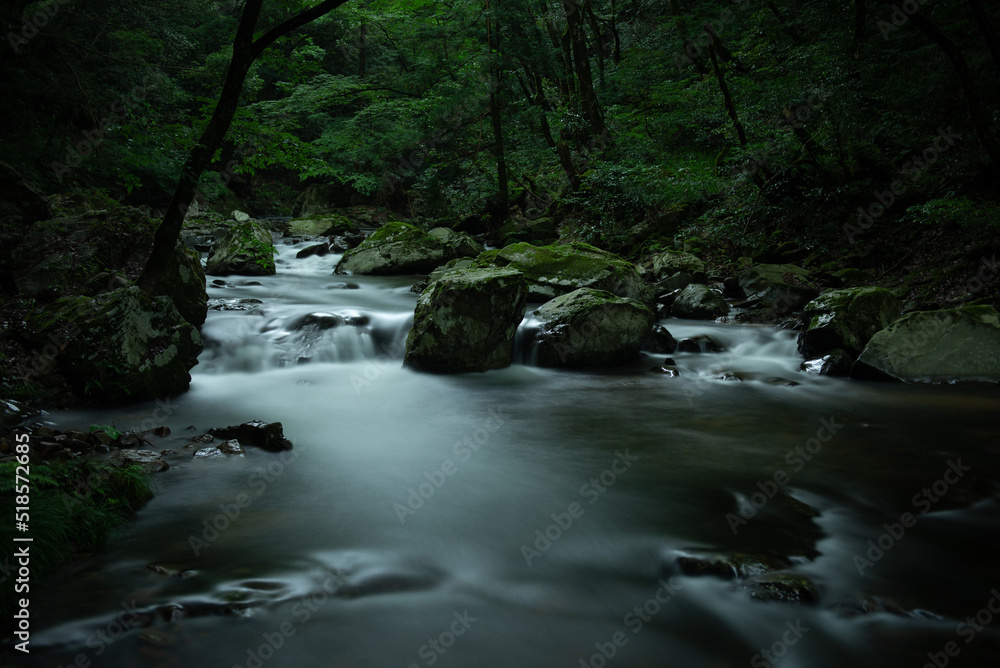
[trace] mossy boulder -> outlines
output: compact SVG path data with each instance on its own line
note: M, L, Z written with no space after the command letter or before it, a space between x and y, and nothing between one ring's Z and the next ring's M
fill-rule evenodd
M581 288L552 299L533 312L538 321L538 328L532 343L532 351L535 362L543 367L578 367L619 365L634 359L650 335L655 318L653 312L642 303L636 300L617 296L611 292L589 288Z
M693 319L713 319L727 315L730 309L728 304L723 297L703 284L692 283L686 286L675 299L671 307L671 314L678 318Z
M232 274L245 275L272 275L276 273L274 258L275 249L272 243L271 233L255 222L249 221L232 226L217 243L208 258L205 273L214 276L223 276Z
M447 246L452 249L456 258L471 257L476 257L486 249L468 234L444 227L437 227L432 229L427 234L438 239Z
M442 373L474 372L507 367L512 363L515 331L523 318L526 303L527 289L523 274L511 268L479 268L475 269L454 269L437 274L420 296L414 312L414 323L407 340L404 364L423 371Z
M861 352L874 334L888 326L900 316L900 306L898 301L886 288L868 287L846 288L824 293L806 305L802 315L806 328L798 337L798 351L808 358L821 355L839 347L856 356Z
M647 280L658 281L679 273L692 275L697 282L704 282L707 278L705 262L693 254L680 251L668 250L653 256L642 265L647 275Z
M150 290L157 296L165 296L170 297L181 316L188 322L199 328L205 321L208 307L205 274L201 264L200 254L179 242L161 279Z
M288 236L314 237L336 235L359 231L357 225L346 216L341 214L323 214L289 220L285 233Z
M528 285L529 301L544 302L584 287L607 291L620 297L639 300L644 303L651 303L651 294L634 265L616 255L581 242L563 245L534 246L527 243L517 243L501 249L487 251L476 258L476 266L485 267L492 266L511 267L523 273Z
M35 342L60 342L61 348L53 353L56 372L65 377L78 396L98 401L143 400L163 397L186 391L190 381L189 371L196 363L203 346L198 330L183 318L168 297L151 298L136 286L130 286L91 298L80 296L59 299L27 320L27 327ZM49 354L43 347L41 355Z
M767 305L786 311L797 310L819 295L819 288L811 279L810 272L800 267L789 264L760 264L745 269L738 278L739 284L750 298L760 299Z
M1000 382L1000 314L991 306L966 306L960 308L931 311L917 311L906 314L872 337L852 368L851 376L855 378L892 379L908 382L954 383L965 382Z
M458 257L458 250L449 243L460 244L456 237L448 236L449 242L442 240L441 236L434 236L413 225L399 222L390 222L382 226L355 248L345 252L333 273L340 274L347 273L381 275L404 274L427 274L440 265Z

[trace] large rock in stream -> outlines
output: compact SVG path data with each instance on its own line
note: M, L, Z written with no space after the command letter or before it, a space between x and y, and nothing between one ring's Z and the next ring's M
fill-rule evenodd
M455 269L438 273L421 294L414 312L414 323L407 340L404 364L422 371L449 373L480 371L508 367L513 361L514 334L523 317L528 292L522 273L510 268L480 268L476 269Z
M705 319L710 320L727 315L729 311L729 306L723 297L703 284L692 283L686 286L675 299L671 307L671 314L678 318L691 319Z
M920 311L908 313L872 337L852 368L851 376L855 378L876 379L893 379L908 382L955 383L964 382L1000 383L1000 314L991 306L967 306L959 308L931 311Z
M358 226L346 216L342 214L330 214L326 215L315 215L307 217L293 219L289 221L286 231L287 236L316 237L321 236L341 235L358 232Z
M656 282L681 274L691 276L693 282L698 282L702 283L707 280L706 266L704 261L692 254L681 251L667 250L653 256L641 266L647 279Z
M164 397L186 391L190 382L189 369L195 365L204 344L197 329L183 318L168 297L151 298L138 287L131 286L89 298L84 296L62 298L30 317L26 324L36 344L56 342L61 346L53 355L57 372L66 378L79 396L102 401L144 400ZM47 356L46 347L40 353Z
M651 310L637 300L619 297L609 292L587 288L582 288L552 299L533 312L541 323L532 343L536 364L546 367L570 367L611 366L625 363L636 357L650 334L655 318Z
M861 352L874 334L888 326L900 316L900 307L897 299L886 289L874 287L857 287L830 291L811 301L805 306L802 317L807 327L798 337L798 351L808 358L819 356L836 349L843 349L855 356Z
M581 242L563 245L535 246L527 243L517 243L501 249L486 251L475 259L475 266L488 266L509 267L522 272L527 280L529 301L544 302L558 296L567 294L581 288L590 288L609 292L620 297L638 300L644 303L651 303L651 293L633 264L614 254Z
M761 264L749 268L743 271L738 278L739 284L750 298L760 299L766 305L785 312L799 309L819 295L819 288L811 279L810 272L798 266L787 264Z
M384 225L356 247L344 253L334 272L341 275L346 273L380 275L403 274L427 274L440 265L467 253L474 253L480 247L469 239L467 244L461 233L434 229L434 234L428 233L413 225L399 222L391 222Z
M274 258L275 250L270 232L256 222L247 221L233 226L228 231L217 243L208 258L205 271L207 275L222 276L231 274L246 275L272 275L276 273Z

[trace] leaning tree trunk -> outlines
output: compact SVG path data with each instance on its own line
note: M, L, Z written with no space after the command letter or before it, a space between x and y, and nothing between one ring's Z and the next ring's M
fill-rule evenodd
M234 40L232 57L217 105L209 121L194 147L189 152L171 202L155 234L152 252L137 282L142 289L152 294L161 293L160 286L170 278L166 275L181 231L185 215L192 201L201 176L225 138L236 112L245 79L254 60L279 37L298 28L344 4L347 0L326 0L284 21L255 40L253 39L263 0L247 0Z

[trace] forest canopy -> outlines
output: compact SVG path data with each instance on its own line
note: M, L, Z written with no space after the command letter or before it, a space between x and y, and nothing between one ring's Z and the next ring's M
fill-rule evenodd
M632 252L674 238L709 237L741 255L763 247L779 234L810 244L857 241L874 217L941 227L996 228L1000 51L996 34L1000 10L979 0L812 2L789 1L526 0L426 1L353 0L281 37L252 63L230 131L198 184L198 204L222 211L243 208L256 215L290 213L297 195L310 183L335 185L344 204L382 206L405 216L458 221L475 216L495 230L506 220L556 216L571 223L579 239ZM4 3L3 85L1 158L47 193L82 192L162 212L168 204L186 157L215 109L244 3L201 0L51 0ZM259 33L317 2L272 0L263 3Z

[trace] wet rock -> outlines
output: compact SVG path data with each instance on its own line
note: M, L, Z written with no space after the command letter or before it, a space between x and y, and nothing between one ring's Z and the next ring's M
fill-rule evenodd
M655 282L659 282L668 277L680 275L690 276L692 282L704 282L707 278L705 263L693 254L679 251L667 250L652 257L643 264L643 269ZM683 289L682 285L677 287Z
M358 246L365 239L365 235L360 232L355 232L338 235L335 235L329 238L329 249L335 253L343 253Z
M644 348L656 353L669 354L673 353L677 347L677 342L664 325L654 324L647 343Z
M787 264L761 264L746 269L739 275L739 284L749 297L759 299L767 306L785 312L799 309L819 295L819 288L812 280L808 271L798 266Z
M421 294L415 309L413 326L407 338L404 364L420 370L441 373L455 373L487 370L508 367L513 361L514 334L523 317L527 292L524 276L514 269L482 268L478 269L454 269L437 274Z
M241 299L215 299L209 300L209 310L222 311L250 311L258 308L264 303L262 300L254 298L245 298Z
M723 294L725 297L736 300L745 300L747 297L746 293L740 285L737 277L726 277L723 282L724 287Z
M304 258L312 256L324 256L330 253L330 247L328 243L318 243L299 250L296 254L296 258Z
M727 315L729 311L729 306L722 296L709 289L706 285L698 284L690 284L681 291L671 306L671 313L677 317L688 319L713 319Z
M245 452L240 443L237 439L229 439L221 443L217 446L213 446L196 450L193 455L194 458L221 459L234 456L241 458L245 456Z
M829 376L845 377L849 375L853 362L853 358L845 351L841 349L835 349L826 354L806 360L800 364L799 370L808 373Z
M726 352L726 348L722 345L707 335L697 335L694 337L681 339L677 344L676 352L699 353L721 353Z
M790 561L784 558L772 555L759 553L725 553L686 551L676 556L676 564L679 571L687 576L711 576L727 580L744 579L787 568L791 565Z
M766 602L778 602L807 604L811 605L819 602L819 591L811 579L804 575L790 572L771 572L754 577L746 585L752 600Z
M654 321L653 313L639 301L620 297L609 292L587 288L582 288L547 302L533 313L542 321L533 344L537 364L547 367L575 367L620 365L635 358L649 335Z
M5 399L0 399L0 425L7 427L13 427L28 419L38 411L30 407L23 402Z
M544 302L557 296L567 294L579 288L588 288L606 291L620 297L638 300L644 303L652 303L652 294L634 266L616 255L581 242L563 245L533 246L527 243L517 243L501 249L486 251L475 258L475 267L497 266L515 269L523 273L528 285L528 301Z
M112 463L117 466L131 465L134 464L141 465L144 471L151 473L159 472L169 468L169 464L161 458L160 454L156 452L148 450L122 449L115 452L111 459Z
M696 276L692 274L679 272L656 282L653 287L655 293L660 294L666 294L671 293L675 295L685 288L690 284L702 282L706 279L701 276Z
M203 346L199 331L181 316L168 297L151 298L137 287L128 287L93 298L73 297L60 299L28 318L27 327L34 341L65 340L66 344L56 361L56 371L68 381L79 396L94 400L110 401L156 399L186 391L190 382L189 369L195 365Z
M275 275L274 249L270 232L255 222L249 221L234 226L218 241L208 258L205 273L209 275L221 276L233 274L248 275Z
M654 367L650 371L669 377L678 377L681 375L679 370L675 366L669 365L662 365L664 366Z
M484 252L485 248L468 234L443 227L432 228L427 234L438 239L447 246L453 250L454 256L458 258L467 257L473 258Z
M874 334L887 327L900 316L900 307L897 299L886 289L874 287L859 287L829 291L809 302L804 308L802 318L807 327L798 337L798 349L805 357L816 357L837 348L842 349L853 355L859 354Z
M344 215L340 214L318 214L290 220L286 232L286 236L296 236L310 238L324 236L338 235L357 232L357 225Z
M345 320L342 316L334 314L319 312L308 314L299 319L294 321L289 324L290 329L297 330L311 329L318 330L322 330L331 329L345 324Z
M427 274L440 265L457 257L457 250L438 238L410 224L393 222L385 225L370 236L355 248L345 252L335 269L336 274L348 273L378 275L409 274Z
M1000 383L1000 315L992 306L967 306L962 308L908 313L872 337L852 368L851 377L869 379L893 379L908 382L956 383L971 382Z
M292 449L292 445L284 436L281 422L268 423L258 420L254 420L239 425L222 428L214 428L209 430L209 434L218 438L227 440L232 439L238 440L240 444L257 446L273 452Z

